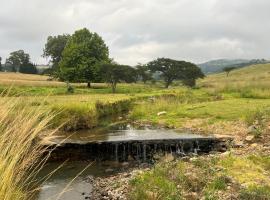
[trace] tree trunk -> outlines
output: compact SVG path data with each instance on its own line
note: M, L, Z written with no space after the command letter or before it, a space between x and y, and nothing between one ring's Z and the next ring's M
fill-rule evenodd
M87 82L87 87L90 88L91 88L91 83L89 82Z
M170 82L168 81L166 82L165 83L165 88L168 88L170 84Z
M112 83L112 93L115 93L116 91L116 83Z

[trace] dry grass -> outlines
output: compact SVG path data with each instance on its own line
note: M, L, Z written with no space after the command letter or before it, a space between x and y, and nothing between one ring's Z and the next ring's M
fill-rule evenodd
M0 83L1 85L5 85L24 86L64 86L65 84L66 83L55 81L48 81L49 77L48 76L36 75L25 74L8 72L1 72L0 75Z
M21 200L30 199L33 194L33 179L43 162L39 159L45 150L42 146L42 141L38 140L38 135L45 129L52 118L52 113L46 111L40 107L30 111L25 108L18 109L18 104L21 99L9 98L5 98L1 97L0 110L0 188L0 200Z
M49 76L41 75L27 74L8 72L0 72L0 85L7 86L12 86L10 85L17 86L48 86L55 87L62 86L66 86L66 83L54 80L51 80ZM74 84L72 85L80 86L84 85L85 87L85 84Z

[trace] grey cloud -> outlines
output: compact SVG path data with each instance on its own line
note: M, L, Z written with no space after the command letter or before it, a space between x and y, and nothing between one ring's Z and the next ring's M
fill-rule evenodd
M109 46L112 57L119 62L132 65L138 62L146 62L157 57L163 56L199 62L215 58L269 58L270 53L268 49L270 40L268 33L270 29L270 24L266 22L270 16L270 1L266 0L205 0L201 1L195 0L92 0L45 0L29 0L25 1L19 0L0 0L0 56L5 57L13 50L24 49L29 52L34 62L46 62L40 57L47 36L65 33L71 33L80 28L85 27L100 34Z

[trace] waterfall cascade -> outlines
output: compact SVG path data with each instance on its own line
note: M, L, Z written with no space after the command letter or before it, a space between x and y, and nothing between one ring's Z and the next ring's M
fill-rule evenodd
M204 138L190 139L183 139L163 140L159 140L121 141L116 141L92 142L80 144L81 143L66 143L56 146L52 146L49 148L53 149L51 156L51 160L67 160L65 159L74 160L113 160L121 162L125 161L134 160L145 162L152 161L156 155L160 155L171 154L174 156L184 156L188 154L199 154L208 153L212 151L226 151L227 147L225 140L213 138Z

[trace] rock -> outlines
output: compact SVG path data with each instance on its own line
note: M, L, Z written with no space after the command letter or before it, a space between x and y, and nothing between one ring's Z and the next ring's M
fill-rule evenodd
M251 125L253 126L249 126L247 131L249 135L250 134L257 132L257 129L255 125Z
M189 161L195 161L199 159L197 157L193 157L189 159L191 160Z
M167 112L165 111L161 111L163 112L159 112L158 111L157 116L159 116L167 114Z
M122 166L126 166L125 167L129 165L129 162L124 162L123 161Z
M109 168L104 171L107 173L109 173L115 171L113 169Z
M245 140L249 142L253 140L254 138L254 136L252 135L250 135L246 137Z
M244 145L243 141L235 141L233 145L233 147L238 148L245 146Z
M221 157L225 157L229 155L231 153L228 151L225 152L220 154Z
M259 145L257 143L253 143L252 145L251 143L251 147L257 147Z

